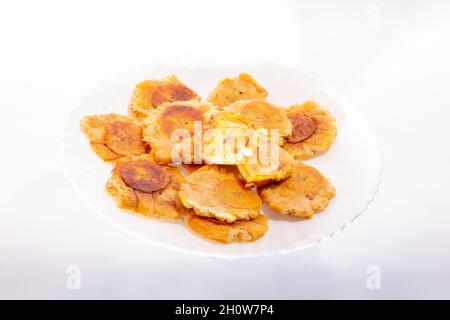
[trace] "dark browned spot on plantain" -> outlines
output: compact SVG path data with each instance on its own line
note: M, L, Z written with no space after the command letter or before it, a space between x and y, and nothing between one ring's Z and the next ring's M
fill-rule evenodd
M129 122L120 121L116 121L107 125L105 129L105 135L104 137L106 145L113 151L118 154L123 155L134 154L136 155L147 152L148 147L142 140L142 131L141 127L133 123Z
M303 141L307 139L312 136L316 129L316 124L313 118L305 115L293 114L288 116L293 126L292 133L288 140L289 142L294 143L298 143Z
M134 160L119 165L118 168L119 173L122 179L127 186L133 189L147 193L151 193L165 188L170 181L170 176L159 165L149 162L141 160Z
M177 84L169 84L167 85L162 85L157 88L154 92L151 98L151 104L156 107L163 103L168 102L183 101L192 100L196 94L190 89L183 85Z
M194 125L194 121L203 121L203 115L201 111L191 106L177 105L173 105L163 111L161 115L161 127L164 133L169 137L175 129L180 129L182 128L188 130L191 135L193 133Z

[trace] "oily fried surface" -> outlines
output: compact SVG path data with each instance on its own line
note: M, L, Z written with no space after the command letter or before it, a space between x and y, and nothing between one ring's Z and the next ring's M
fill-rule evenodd
M186 170L188 174L190 174L201 168L205 164L182 164L182 167Z
M229 223L218 221L214 219L202 217L194 214L188 218L187 226L192 230L203 237L207 239L223 243L242 242L249 242L254 241L263 236L268 231L268 219L263 215L259 214L255 219L246 221L237 221L233 223Z
M183 177L178 168L163 166L156 164L148 154L143 156L131 157L120 159L112 171L112 174L106 185L107 192L116 200L118 207L136 212L144 215L158 218L173 219L177 219L182 218L185 214L186 210L182 205L178 197L178 193Z
M257 194L249 190L245 189L233 168L227 167L221 167L213 165L206 165L186 177L180 189L179 196L181 201L186 208L192 208L197 215L213 218L231 223L237 220L249 220L257 217L261 209L262 204L261 200Z
M239 171L246 183L245 187L249 188L255 186L262 186L274 181L280 181L288 178L291 174L295 165L295 161L289 153L275 144L268 143L265 149L260 145L253 149L253 153L251 157L245 157L243 163L236 165ZM275 152L271 153L273 147Z
M131 188L137 190L147 193L152 193L156 191L164 189L170 181L170 175L158 165L144 160L132 160L125 163L118 165L117 169L120 176L126 185Z
M94 151L105 161L114 161L128 155L138 155L146 153L150 147L142 140L142 129L141 125L131 118L125 116L112 113L112 114L85 116L81 122L81 128L88 138Z
M242 114L253 119L258 124L257 129L264 129L268 130L269 137L271 134L271 130L278 130L278 134L281 138L280 143L282 142L284 137L291 135L292 129L292 125L287 116L285 109L270 103L263 100L251 100L247 101L239 101L225 108L225 110Z
M226 78L220 81L216 88L209 94L208 100L220 108L229 105L236 101L241 100L259 99L263 99L267 98L267 91L254 80L249 74L242 73L236 78Z
M173 152L181 156L181 160L190 163L194 162L192 157L194 150L193 142L194 132L194 124L197 123L200 129L208 123L215 108L209 103L193 101L182 101L180 102L166 103L153 110L145 121L146 128L144 132L144 140L152 146L151 154L158 163L167 164L172 163L174 159L172 158ZM186 154L179 152L181 148L175 148L181 140L185 143L189 150ZM189 139L182 139L178 141L171 136L179 132L185 133ZM199 156L201 161L201 153Z
M318 170L313 167L297 162L293 171L290 177L283 181L262 187L258 190L263 202L267 203L270 208L284 215L292 215L301 217L310 218L316 212L323 211L335 194L335 189L331 184Z
M292 114L288 117L293 126L292 134L288 139L289 142L294 143L298 143L303 141L310 137L316 131L317 127L314 118L306 115L300 114Z
M254 129L257 124L254 120L244 115L231 112L223 111L213 115L213 116L205 131L203 139L203 158L206 163L228 165L236 164L242 162L244 154L248 146L250 137L254 134Z
M131 115L139 119L145 118L151 110L166 102L184 101L195 100L200 100L200 97L195 92L180 81L174 74L161 80L146 80L137 84L133 93L129 107L129 111Z
M288 139L288 140L282 147L286 150L297 160L308 159L322 154L328 150L334 142L337 132L335 120L331 113L324 109L314 102L309 101L299 105L292 105L287 111L288 116L293 125L292 135Z

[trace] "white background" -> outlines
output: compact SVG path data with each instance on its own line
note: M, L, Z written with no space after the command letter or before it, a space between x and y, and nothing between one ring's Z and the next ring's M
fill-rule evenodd
M152 299L201 298L219 299L232 298L450 298L450 131L449 127L450 61L450 4L446 1L222 1L0 1L0 135L2 139L0 178L0 298L148 298ZM114 228L89 209L71 189L61 168L59 143L67 117L82 95L99 81L129 67L156 60L166 60L178 64L188 61L211 63L270 61L298 68L331 86L365 113L380 138L384 153L384 170L382 188L365 214L343 233L316 247L273 257L236 260L211 259L185 255L153 247ZM66 289L66 267L78 264L82 273L81 290ZM366 285L367 267L376 264L381 270L381 290L369 290Z

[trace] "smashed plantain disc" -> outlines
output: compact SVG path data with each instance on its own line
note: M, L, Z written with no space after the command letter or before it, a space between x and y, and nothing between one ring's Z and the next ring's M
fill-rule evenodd
M237 220L248 220L256 218L261 210L262 204L261 200L257 194L244 188L243 184L234 169L226 166L221 167L214 165L206 165L186 177L180 188L179 196L181 201L186 208L192 208L197 215L213 218L231 223Z
M195 100L200 100L200 98L193 90L189 88L174 75L172 75L160 80L146 80L137 84L133 93L129 107L129 113L134 117L138 119L142 119L148 116L151 110L166 102L184 101Z
M212 119L206 128L203 138L203 160L208 164L233 165L242 162L249 145L250 138L255 134L254 129L257 124L253 119L241 114L223 111L213 115Z
M106 188L110 195L115 198L118 207L130 210L144 215L158 218L175 219L182 218L186 212L178 197L178 193L183 177L178 168L158 165L153 160L149 155L134 157L128 157L120 160L112 170L112 174L106 185Z
M129 117L112 113L110 114L85 116L81 122L81 128L88 138L94 151L105 161L115 161L125 156L132 155L138 155L146 153L150 148L143 140L143 132L141 124Z
M337 132L335 120L331 113L324 109L314 102L309 101L299 105L292 105L287 111L288 116L293 126L292 134L287 141L282 147L286 150L297 160L309 159L324 153L331 147L335 139Z
M335 189L331 184L318 170L313 167L297 162L293 171L290 177L283 181L262 187L257 189L264 203L267 203L270 208L284 215L292 215L300 217L310 218L316 212L323 211L330 201L335 195Z
M262 186L274 181L280 181L288 178L293 170L295 163L295 161L289 153L275 144L266 143L268 148L264 149L259 145L253 149L253 155L250 157L245 157L242 163L238 164L237 167L239 171L246 183L245 187L248 188L255 186ZM272 153L272 148L274 148L276 152Z
M178 101L180 102L166 103L161 105L150 114L145 120L146 128L144 132L144 140L152 146L151 154L158 163L166 164L175 163L179 160L184 163L193 163L202 161L201 148L201 137L195 135L199 130L201 135L204 126L208 123L215 109L210 103L193 101ZM194 140L200 141L200 148L198 156L194 158L195 149ZM196 125L198 130L195 130ZM183 135L178 136L178 133Z
M287 116L285 109L263 100L250 100L248 101L239 101L223 109L225 110L238 113L253 119L257 124L256 129L267 130L266 135L271 136L276 136L280 137L279 144L284 143L284 138L291 135L292 129L292 125Z
M241 73L237 78L226 78L220 81L216 88L211 92L207 100L220 108L221 108L240 100L261 99L266 99L268 94L266 90L253 79L250 75L245 73Z

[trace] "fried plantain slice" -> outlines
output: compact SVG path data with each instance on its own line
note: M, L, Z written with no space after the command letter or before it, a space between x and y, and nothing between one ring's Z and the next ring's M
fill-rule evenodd
M146 153L150 148L142 139L142 125L129 117L112 113L110 114L85 116L81 122L81 128L88 138L94 151L105 161L114 161L128 155L138 155Z
M195 100L200 100L200 98L193 90L189 88L174 75L171 75L161 80L146 80L137 84L133 93L129 107L129 113L134 117L138 119L142 119L148 116L151 110L166 102L184 101Z
M234 169L226 166L222 167L214 165L206 165L186 177L180 188L179 196L181 201L186 208L193 209L196 214L201 216L210 217L231 223L237 220L250 220L256 218L261 210L262 204L261 200L257 194L244 188L243 184Z
M308 218L312 217L314 213L324 210L329 203L331 199L335 196L336 190L331 184L318 170L313 167L297 162L293 171L290 177L283 181L259 188L258 191L264 203L267 203L270 208L284 215L291 215Z
M252 156L248 157L245 157L243 162L237 165L239 171L246 183L245 187L248 188L255 186L262 186L274 181L280 181L288 178L291 174L295 165L295 161L289 153L275 144L266 143L267 148L263 148L260 143L255 147L251 147L252 151ZM272 148L276 149L272 153Z
M257 129L263 129L267 130L267 135L271 137L275 135L273 130L277 130L277 134L280 138L279 144L283 143L285 137L290 136L292 131L292 125L287 116L285 109L263 100L250 100L246 101L238 101L227 107L223 110L239 113L251 118L257 123Z
M207 239L223 243L244 242L249 242L257 240L265 234L268 229L268 219L263 215L259 214L255 219L246 221L237 221L233 223L229 223L218 221L214 219L202 217L194 214L188 217L187 226L196 233Z
M334 118L329 111L322 108L316 103L311 100L300 105L292 105L287 111L288 116L293 125L292 135L288 139L286 143L281 146L286 150L297 160L309 159L324 153L330 148L334 141L337 133L336 123Z
M193 143L195 138L199 138L201 147L201 137L196 137L194 127L197 123L200 131L209 121L215 109L214 106L209 103L193 101L178 101L180 102L166 103L161 105L151 113L145 121L146 128L144 132L144 140L152 146L151 154L158 163L167 164L176 162L174 158L176 156L185 163L194 163L194 147ZM182 149L183 143L188 146L188 154L181 153ZM181 137L177 136L177 132L186 134ZM199 160L201 163L201 148L200 149Z
M254 128L258 125L254 120L244 115L231 112L223 111L213 115L212 119L206 128L203 138L203 160L209 164L232 165L241 163L247 151L251 137L256 134Z
M178 197L178 193L183 177L179 169L174 167L162 166L154 162L150 155L145 155L141 156L133 156L120 159L112 171L112 175L105 185L108 192L116 201L118 207L130 210L148 216L167 219L179 219L183 217L187 211L181 203Z
M209 94L208 101L209 101L220 108L224 107L235 102L239 100L262 99L266 99L268 94L266 90L253 79L251 75L245 73L241 73L237 78L226 78L220 81L216 88Z

